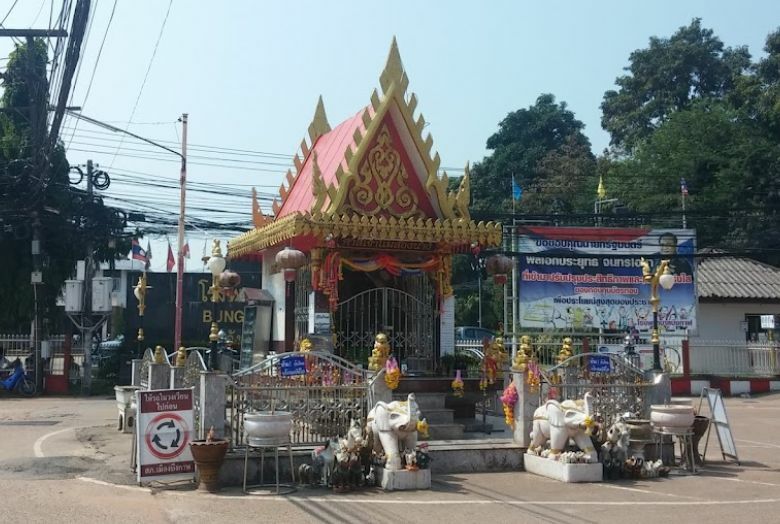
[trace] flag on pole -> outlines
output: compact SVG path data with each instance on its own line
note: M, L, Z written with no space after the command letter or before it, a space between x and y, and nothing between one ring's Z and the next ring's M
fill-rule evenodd
M605 198L607 194L604 186L603 179L603 178L600 174L597 190L597 196L601 201Z
M187 239L185 239L185 242L182 248L182 256L188 259L190 258L190 249L189 244Z
M147 243L146 254L146 260L145 269L148 270L150 269L152 256L150 242L148 239Z
M169 271L170 273L175 265L175 260L170 241L168 241L168 250L166 266L168 273Z
M681 178L680 184L681 190L681 194L684 196L688 196L688 191L687 184L684 178Z
M132 247L131 252L131 259L138 260L143 262L147 262L147 251L142 248L139 243L137 239L132 239L131 246Z
M512 179L512 191L513 199L516 200L521 200L522 196L522 189L513 176Z

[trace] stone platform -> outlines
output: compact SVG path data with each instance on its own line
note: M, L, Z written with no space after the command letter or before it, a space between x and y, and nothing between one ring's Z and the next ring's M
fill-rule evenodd
M529 454L524 454L524 467L527 472L532 473L568 483L589 482L601 482L603 479L603 467L601 463L580 463L574 464L562 462Z
M387 491L406 490L419 490L430 489L431 485L431 469L423 469L414 471L404 470L387 470L383 468L376 468L377 484L383 489Z

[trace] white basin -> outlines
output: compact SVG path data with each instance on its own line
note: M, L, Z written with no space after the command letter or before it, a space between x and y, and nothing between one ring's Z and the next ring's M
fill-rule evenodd
M651 405L651 421L654 426L664 431L672 433L686 433L692 430L695 415L692 405L668 404L662 405Z
M254 446L277 445L290 442L290 433L292 426L292 413L285 411L256 411L244 414L244 430L248 444Z

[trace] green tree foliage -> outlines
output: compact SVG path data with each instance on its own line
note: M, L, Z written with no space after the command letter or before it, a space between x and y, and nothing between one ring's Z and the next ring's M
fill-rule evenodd
M602 105L602 127L611 134L611 144L623 151L630 153L643 140L647 138L675 112L689 108L697 100L722 97L732 90L739 77L750 65L750 55L745 47L725 48L723 43L712 31L701 26L701 20L697 18L690 25L682 27L668 39L652 37L648 48L634 51L631 55L627 74L616 78L617 90L610 90L605 93Z
M0 330L27 330L34 313L34 298L30 278L34 266L31 250L33 227L39 222L41 232L43 285L38 287L38 304L45 317L53 318L56 311L55 300L65 280L73 274L76 260L84 257L85 243L88 237L98 249L96 255L100 260L115 256L114 250L108 249L108 240L122 233L123 219L97 199L90 201L83 192L71 187L69 183L69 166L61 143L49 151L42 146L45 131L45 109L37 122L32 120L36 107L46 108L48 86L46 78L47 50L44 40L36 40L31 48L26 45L18 45L9 58L3 77L0 118L0 291ZM127 243L118 242L117 248L127 250Z
M531 213L543 213L571 211L581 204L578 200L584 193L578 190L594 182L596 161L590 150L590 142L583 132L584 126L567 107L565 102L557 103L552 94L542 94L532 106L509 113L499 125L499 130L487 140L487 147L493 153L472 167L472 210L476 212L511 212L513 206L511 189L513 176L524 192L522 200L516 204L518 210Z

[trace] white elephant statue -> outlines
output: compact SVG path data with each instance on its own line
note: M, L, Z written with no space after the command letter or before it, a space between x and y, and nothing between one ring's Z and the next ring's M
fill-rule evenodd
M383 450L386 458L385 468L389 470L398 470L402 469L401 457L400 453L408 449L415 450L417 443L417 423L420 418L420 412L414 394L410 393L406 401L395 401L388 403L380 401L370 410L367 419L367 430L373 437L373 450L377 454Z
M575 444L585 453L586 462L597 462L598 458L592 443L589 432L595 424L592 414L592 400L591 395L588 391L582 400L568 400L561 402L550 400L535 410L533 420L533 429L531 433L531 443L529 447L529 452L536 453L540 451L549 438L550 444L550 458L557 459L567 446L570 438L574 440Z

